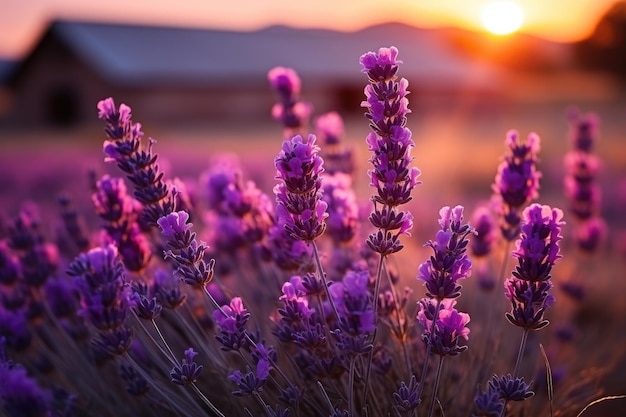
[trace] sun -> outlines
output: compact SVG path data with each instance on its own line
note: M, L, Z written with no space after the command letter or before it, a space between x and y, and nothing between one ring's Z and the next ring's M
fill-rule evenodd
M513 2L509 1L495 1L488 4L483 10L481 15L483 24L486 29L493 34L498 35L505 35L510 34L518 30L522 25L524 18L523 11L520 6Z

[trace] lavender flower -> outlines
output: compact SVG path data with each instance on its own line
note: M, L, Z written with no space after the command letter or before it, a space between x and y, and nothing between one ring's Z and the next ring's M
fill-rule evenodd
M142 232L138 223L133 223L126 234L120 236L120 240L114 242L117 244L118 250L126 268L131 271L136 272L142 272L147 266L152 256L152 249L149 241L145 234Z
M306 291L302 283L302 277L296 275L291 277L290 281L283 283L282 290L283 295L279 297L279 300L283 302L283 308L278 310L278 311L281 316L281 320L290 325L295 325L301 323L307 323L315 311L313 308L309 307L309 302L306 296Z
M330 286L330 291L340 316L340 328L352 335L359 335L370 334L374 331L375 327L373 305L370 299L369 283L370 279L369 271L366 270L362 271L348 271L341 282L337 282Z
M344 132L344 125L341 116L336 112L328 112L317 117L316 124L316 129L320 138L325 145L335 145L341 142Z
M548 321L543 318L544 310L551 306L555 299L547 292L553 287L550 280L552 267L561 256L559 252L559 242L562 238L560 234L563 223L562 218L563 214L560 209L534 204L524 210L522 217L521 236L516 243L516 250L512 253L518 259L518 263L510 278L505 281L505 294L512 304L512 311L505 314L511 324L528 329L539 329L547 325Z
M139 203L127 194L126 187L121 178L114 178L106 175L96 183L97 190L92 195L92 201L98 214L105 222L103 227L110 240L115 243L127 269L132 271L141 272L147 265L151 257L151 248L147 238L142 232L137 221L142 208Z
M129 312L128 298L125 292L124 272L122 264L115 246L110 245L105 247L95 248L84 254L79 255L68 267L68 274L77 277L75 284L81 296L82 314L98 329L104 331L116 329L123 325Z
M418 321L425 330L422 336L423 342L431 344L431 352L441 356L455 356L469 348L459 344L459 338L469 339L470 329L466 327L470 320L470 316L466 313L460 313L454 307L456 300L447 299L439 302L428 298L425 298L419 301L419 311L417 317ZM438 318L433 320L436 313Z
M213 279L214 272L215 260L211 259L207 264L204 259L204 253L206 249L204 243L196 241L196 234L190 231L193 223L188 223L189 215L185 211L172 212L166 216L162 217L157 221L162 231L161 234L165 238L167 247L171 248L164 252L166 259L173 259L178 265L174 273L186 283L194 287L203 288Z
M328 175L334 175L337 173L351 174L354 169L353 153L351 149L346 147L342 142L344 134L344 125L341 116L336 112L330 112L320 115L316 120L316 134L322 144L323 154L323 158L325 162L325 170Z
M131 328L121 326L114 329L100 332L97 338L93 340L94 345L99 349L105 352L109 355L125 355L131 347L131 345L134 335L134 330Z
M575 239L580 249L589 253L593 253L605 238L608 232L608 227L606 222L601 217L593 217L577 225L575 229Z
M524 382L524 378L515 378L508 374L506 376L498 377L495 374L489 382L489 391L494 392L498 392L500 399L507 401L523 401L535 395L531 390L529 385Z
M215 336L222 346L221 349L227 351L233 350L238 351L247 344L247 335L244 327L250 316L240 297L236 297L231 300L229 305L222 306L220 310L213 311L213 318L220 329L220 334Z
M419 386L414 375L412 375L408 386L405 382L401 382L400 388L395 392L393 394L394 405L395 409L402 413L409 413L416 409L421 402L418 392L418 388Z
M407 90L408 82L404 77L398 81L396 75L400 61L396 59L398 51L395 47L379 49L378 53L369 52L360 57L362 72L367 73L370 84L365 87L366 100L360 105L368 109L366 115L373 130L366 139L373 156L369 159L374 168L368 171L372 186L378 191L372 198L375 207L369 219L373 226L378 228L378 232L371 234L367 241L370 248L382 255L387 255L401 250L403 246L399 242L399 234L410 235L409 231L412 227L412 215L408 212L397 212L397 206L410 202L412 189L420 183L417 179L420 174L419 169L409 166L413 159L409 154L414 146L410 130L405 127L407 114L411 112L408 108Z
M442 229L437 232L435 241L430 241L426 244L433 249L434 253L428 260L420 265L418 279L423 280L427 291L426 296L442 300L448 298L455 298L459 296L461 287L457 282L461 279L465 279L471 275L471 262L467 256L466 252L469 241L467 237L474 232L468 223L463 223L463 206L457 206L452 209L448 206L441 208L439 223Z
M121 226L126 222L133 222L136 218L136 213L141 210L140 204L128 195L126 185L122 179L105 175L96 184L97 190L92 195L92 201L98 215L109 224L116 226Z
M496 237L494 234L495 226L491 211L486 205L479 205L474 211L472 216L475 233L470 246L471 251L474 256L478 258L486 257L491 252L494 241Z
M11 311L0 308L0 339L4 339L4 346L16 352L24 352L31 344L33 336L28 327L24 311L23 310Z
M565 194L570 203L570 209L573 215L581 222L597 215L601 204L601 189L595 180L600 170L601 163L597 156L580 151L573 150L569 152L565 155L564 162L566 174L564 180L564 186Z
M307 125L313 107L310 103L299 101L299 97L301 88L301 81L294 69L282 67L275 67L269 71L267 76L271 86L276 92L279 98L279 103L275 104L271 111L273 118L281 122L285 128L285 136L290 137L299 132Z
M71 198L67 195L63 194L58 198L58 202L61 209L61 216L63 223L63 232L67 235L59 239L63 241L63 244L59 243L59 246L69 252L71 244L79 252L88 250L90 242L88 238L85 234L84 226L81 221L78 211L73 206ZM71 255L76 255L76 252L72 252Z
M293 272L311 272L314 268L312 259L313 255L312 248L305 242L294 237L287 229L287 219L283 219L279 218L276 225L270 228L269 233L267 237L266 248L271 258L278 267L283 270Z
M20 208L19 215L12 224L6 226L6 231L9 237L8 244L13 250L20 251L27 251L44 240L39 230L40 224L40 217L38 208L34 203L29 204L25 204Z
M475 266L478 266L477 275L478 284L480 288L485 291L492 291L496 285L496 278L494 273L489 266L489 254L492 252L493 246L499 232L496 228L496 224L493 218L492 211L487 205L481 204L473 211L472 222L475 228L475 232L470 244L470 251L476 261Z
M79 255L68 267L67 274L76 277L75 285L81 295L81 314L99 331L98 336L94 341L100 348L112 354L123 354L129 349L133 336L133 331L125 326L130 306L127 286L125 285L123 265L115 246L110 245L105 247L95 248L84 254Z
M576 110L572 110L569 115L570 125L570 140L573 148L564 157L565 174L564 181L565 194L569 201L569 209L575 220L575 229L574 236L579 248L586 252L594 252L605 236L606 224L599 214L602 199L600 186L597 182L597 177L601 167L601 160L591 152L598 138L599 117L593 113L582 115Z
M323 200L327 203L328 212L327 227L328 233L332 238L336 245L346 244L352 241L357 233L357 225L359 218L358 208L354 191L351 186L351 177L342 173L337 173L333 175L324 177L323 186Z
M505 142L508 150L499 166L492 189L499 200L502 217L501 229L504 238L510 241L514 240L519 232L519 224L521 219L519 213L523 206L538 197L540 173L536 170L537 156L540 149L540 137L534 133L529 134L526 142L521 142L517 131L511 130L507 133Z
M458 344L460 336L467 341L470 330L466 326L470 320L470 316L465 313L459 313L454 307L456 300L460 295L461 286L457 282L470 276L472 264L466 254L467 247L469 243L467 236L475 231L469 225L463 222L463 206L457 206L452 208L445 206L440 211L439 224L441 228L436 235L436 239L427 243L434 251L428 261L420 265L418 279L424 280L424 284L427 290L426 297L419 301L418 321L424 329L422 339L426 345L426 358L423 365L421 378L418 390L418 398L421 398L431 352L439 356L439 363L430 405L429 416L432 414L440 380L443 358L447 356L455 356L466 350L468 346Z
M269 197L258 188L252 180L244 183L240 166L233 158L222 157L216 160L211 168L203 176L208 202L211 210L207 216L208 223L214 231L213 236L208 242L222 250L232 252L228 246L243 246L261 242L267 234L269 229L274 223L274 209L273 204Z
M315 143L316 139L314 135L309 135L306 141L300 136L295 136L290 140L284 141L281 151L275 160L275 166L277 170L277 179L282 181L274 187L277 204L277 214L280 220L285 222L285 229L296 239L311 242L321 235L325 230L326 226L324 222L328 216L327 209L327 203L323 201L321 192L322 180L320 175L323 171L323 161L319 154L320 149Z
M35 380L28 375L25 369L15 366L8 366L3 363L0 366L0 410L3 410L7 417L48 417L50 410L51 396L39 386Z
M8 286L14 284L19 278L21 274L21 266L16 255L12 253L6 241L0 239L0 284L6 285Z
M232 395L241 396L257 395L263 391L263 387L269 375L269 373L272 368L268 360L260 359L256 366L256 370L254 373L248 366L246 375L241 372L242 371L237 370L230 375L229 379L237 385L238 390L234 391Z
M47 242L41 242L34 246L29 250L23 253L20 257L21 269L22 277L25 283L34 288L42 287L47 281L56 271L58 264L58 248L54 244Z
M18 277L20 282L33 289L41 288L56 271L59 260L59 251L55 244L46 242L40 231L40 220L37 206L33 204L26 204L21 209L19 215L8 228L8 239L5 249L0 248L5 254L0 257L5 259L6 273L8 281Z
M478 391L475 396L474 401L474 407L473 417L500 417L504 407L504 403L501 398L499 389L492 388L492 384L489 384L488 389L484 392Z
M63 279L55 279L47 281L45 289L46 300L51 312L59 319L71 317L76 313L78 297L76 291L68 281Z
M162 307L157 300L156 297L149 299L144 295L137 292L134 292L130 299L134 304L133 308L138 317L145 320L153 320L158 317L162 310Z
M182 293L179 285L180 280L175 279L172 273L160 269L155 272L151 288L152 293L160 304L167 309L173 310L181 306L186 300L186 295Z
M191 348L189 348L183 352L185 356L180 364L175 365L170 372L171 383L184 386L192 384L197 380L204 366L195 363L194 358L199 354Z
M173 202L174 200L169 187L163 180L163 174L156 163L158 156L152 152L152 145L155 141L151 139L147 149L141 150L141 139L143 135L140 124L131 121L131 108L122 103L117 110L111 97L98 102L98 117L106 123L105 131L109 139L104 142L103 148L106 162L116 162L117 166L125 173L135 189L134 195L137 200L144 205L143 216L150 224L156 225L156 220L174 210Z
M304 287L302 277L294 274L289 281L284 283L282 287L283 295L278 298L284 304L277 311L280 316L280 321L276 323L277 327L273 332L282 342L293 342L299 346L308 349L317 349L324 345L326 336L315 310L310 306L306 288ZM319 291L319 295L323 291L323 287Z
M598 139L598 131L600 123L600 120L597 114L593 113L581 114L577 108L572 108L568 110L569 132L570 141L573 149L587 153L591 153Z
M232 211L226 196L228 188L237 188L241 180L242 173L240 165L236 157L228 155L222 155L212 159L210 166L202 175L201 182L206 198L206 202L211 209L221 213L223 212L228 213Z
M184 211L179 211L170 214L167 216L159 220L158 223L161 229L161 233L167 244L171 249L176 249L180 250L189 247L197 234L191 231L193 224L188 222L189 218L189 214Z

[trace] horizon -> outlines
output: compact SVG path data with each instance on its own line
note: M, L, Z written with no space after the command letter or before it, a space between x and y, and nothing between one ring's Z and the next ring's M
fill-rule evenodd
M418 30L429 31L451 31L466 32L489 38L500 38L504 40L508 38L534 38L548 43L565 44L575 43L576 40L567 42L548 39L535 34L522 32L503 36L495 36L480 29L456 26L452 25L431 27L418 25L396 20L392 20L376 22L360 27L344 29L331 27L317 26L300 26L284 22L271 23L257 28L242 29L226 27L216 27L196 26L139 21L135 22L129 21L107 20L88 18L54 18L44 23L40 31L33 37L33 41L20 56L10 56L3 54L0 48L0 61L17 62L23 59L31 53L33 49L42 38L51 25L56 22L74 22L94 24L161 28L189 30L214 31L241 33L255 33L274 28L284 28L294 30L317 30L341 33L358 33L373 28L388 26L406 27Z
M33 0L17 3L10 0L0 0L3 13L0 17L0 59L18 60L27 55L53 20L81 21L203 29L251 32L274 26L285 26L298 29L326 29L347 32L352 32L387 23L399 23L423 29L460 29L487 34L480 21L480 11L492 0L474 0L463 2L455 0L441 0L435 4L421 0L390 0L381 11L379 3L373 0L360 0L357 8L350 0L336 5L333 0L321 0L314 4L295 4L278 0L271 0L260 4L248 0L215 3L204 0L181 0L175 4L165 0L137 1L130 4L121 0L110 0L106 3L78 4L72 0L59 0L52 3L48 0ZM542 0L516 0L525 12L524 24L517 34L505 35L511 37L527 35L559 43L569 43L581 40L588 36L596 26L598 19L617 1L613 0L582 0L572 4L565 0L555 0L545 5Z

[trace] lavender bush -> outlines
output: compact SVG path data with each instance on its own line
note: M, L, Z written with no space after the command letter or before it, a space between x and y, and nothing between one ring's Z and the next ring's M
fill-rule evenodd
M365 86L363 103L371 131L364 140L369 152L369 202L361 202L354 189L354 151L342 141L345 133L341 117L335 112L318 116L315 135L306 131L313 106L300 100L300 79L293 69L276 67L267 76L279 99L271 114L283 125L283 146L276 145L274 195L265 194L233 159L220 158L201 175L199 191L191 198L184 183L160 170L155 140L143 141L142 125L133 121L130 107L107 98L98 103L98 116L105 123L104 160L119 167L120 177L106 175L95 181L90 192L99 227L85 229L68 195L60 201L63 228L57 236L46 236L36 209L27 205L1 232L0 248L0 408L8 417L97 416L329 416L333 417L575 415L601 394L595 387L603 372L578 375L580 358L558 354L579 341L572 336L542 337L552 316L562 320L552 287L558 259L569 256L561 251L563 212L558 208L530 202L539 198L538 135L532 134L522 143L514 130L507 133L507 152L496 171L493 204L477 207L470 223L465 218L465 208L456 201L440 209L438 219L415 218L411 209L421 173L413 164L416 146L406 122L410 113L408 81L401 77L397 48L391 47L364 54L360 59ZM580 127L575 153L568 157L567 191L580 224L597 212L591 178L590 140L585 141ZM416 242L431 251L407 280L406 268L398 267L415 249ZM415 221L440 225L434 237L412 237L411 233ZM591 238L577 242L589 250ZM478 264L478 279L471 276Z

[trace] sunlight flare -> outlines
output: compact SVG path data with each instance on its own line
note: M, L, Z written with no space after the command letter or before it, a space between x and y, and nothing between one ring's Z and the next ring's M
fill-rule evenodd
M524 15L522 8L516 3L508 1L496 1L491 3L490 3L483 9L481 17L484 27L491 33L497 35L505 35L510 34L516 31L523 25Z

